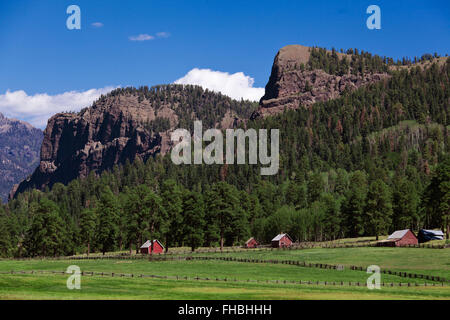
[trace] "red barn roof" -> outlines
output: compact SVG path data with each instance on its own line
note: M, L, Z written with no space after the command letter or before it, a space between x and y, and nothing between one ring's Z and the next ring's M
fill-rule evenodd
M274 238L273 237L272 241L278 241L285 237L287 237L292 241L291 237L287 234L279 234Z
M250 248L256 248L259 244L254 237L252 237L246 241L245 246L245 247Z
M152 241L148 240L139 248L144 249L142 248L147 248L151 247L151 242ZM157 243L163 248L165 247L158 241L160 240L153 240L153 243Z
M272 239L272 247L277 248L285 247L289 247L291 246L293 242L291 237L287 234L283 233L278 235Z
M148 240L140 247L140 252L144 254L157 253L162 253L164 250L164 246L158 240L154 240L151 242L152 241ZM153 249L152 247L152 243L153 241Z
M379 246L401 246L416 245L418 244L418 240L414 233L410 230L408 229L404 229L406 230L400 230L396 231L390 235L387 239L379 241L377 244Z

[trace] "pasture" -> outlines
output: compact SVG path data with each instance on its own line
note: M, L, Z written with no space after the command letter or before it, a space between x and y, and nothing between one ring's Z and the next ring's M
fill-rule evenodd
M445 249L402 248L321 248L298 250L250 250L228 253L199 253L193 255L210 258L225 257L271 260L271 263L260 263L214 260L187 260L182 256L174 261L150 261L146 259L99 259L87 260L63 259L0 260L0 299L450 299L450 284L416 278L411 279L391 274L381 274L381 281L387 285L378 290L369 290L365 285L369 275L363 270L350 270L349 266L356 265L366 267L373 264L392 270L437 276L450 279L450 251ZM78 265L83 272L81 283L81 290L68 290L65 285L69 274L61 274L69 265ZM343 269L326 269L273 262L285 260L342 265ZM11 274L11 270L31 272L44 271L48 273L26 274ZM52 274L51 271L60 271Z

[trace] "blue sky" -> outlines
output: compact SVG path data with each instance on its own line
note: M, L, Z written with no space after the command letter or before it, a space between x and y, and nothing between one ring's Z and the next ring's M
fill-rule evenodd
M172 1L73 0L69 1L61 0L0 0L0 94L22 90L29 96L39 94L56 95L75 90L82 92L90 89L131 85L135 86L171 83L182 77L195 68L234 73L240 72L254 79L254 87L264 87L268 79L275 54L282 47L288 44L342 48L354 47L377 54L400 58L404 56L419 56L426 52L444 54L449 53L450 35L450 1L353 1L345 0L333 1L267 0L215 1L208 0ZM381 9L381 30L368 30L366 26L366 7L376 3ZM81 7L81 30L67 30L66 25L67 16L66 9L71 3ZM13 112L13 105L0 109L4 113L26 118L26 112ZM156 38L146 41L131 41L130 37L146 34ZM165 37L156 37L161 32L167 33ZM101 27L92 26L96 22L102 23Z

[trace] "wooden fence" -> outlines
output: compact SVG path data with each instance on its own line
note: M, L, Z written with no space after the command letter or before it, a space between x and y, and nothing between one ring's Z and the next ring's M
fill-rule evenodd
M320 263L308 263L303 261L285 260L277 260L249 259L229 257L202 257L194 256L189 259L198 260L211 260L232 261L236 262L257 263L285 264L290 265L294 265L304 267L311 267L325 269L333 269L338 270L342 265L335 265ZM424 279L432 281L443 282L450 282L450 280L446 279L443 277L420 274L403 272L386 269L381 269L380 272L384 274L394 275L405 278ZM350 265L348 268L355 271L365 271L366 267Z
M193 255L189 256L148 255L130 256L122 255L124 256L105 256L101 258L97 257L74 257L69 260L95 260L100 259L123 260L141 260L146 259L151 262L165 261L190 260L212 260L233 262L256 263L281 264L293 265L303 267L326 269L333 269L338 270L344 266L337 264L339 265L320 263L309 263L304 261L290 260L266 259L255 259L231 257L222 257L200 256ZM450 280L443 277L397 271L386 269L381 269L380 272L384 274L394 275L399 277L417 279L422 279L440 282L450 282ZM346 268L355 271L365 271L366 267L351 265Z
M276 280L248 279L246 280L234 278L213 278L194 276L196 277L181 276L177 275L173 276L167 276L155 275L127 273L101 272L87 271L82 271L80 276L90 276L111 277L122 278L126 277L131 278L146 278L161 279L185 281L207 281L224 282L247 283L272 284L306 285L327 286L347 286L366 287L366 282L326 281L280 280ZM9 271L1 271L0 274L9 275L37 275L41 274L60 275L64 275L69 276L70 274L63 271L33 270L24 270L18 271L13 270ZM382 282L379 286L386 287L417 287L421 286L425 287L432 286L434 287L439 286L443 287L444 286L448 286L442 282L438 284L436 282L430 283L397 283L393 282L389 283Z

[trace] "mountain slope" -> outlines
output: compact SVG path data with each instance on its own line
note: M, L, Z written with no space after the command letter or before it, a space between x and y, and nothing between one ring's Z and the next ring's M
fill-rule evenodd
M39 151L43 136L41 130L33 127L29 124L25 122L13 119L9 119L0 113L0 197L2 201L7 201L8 194L14 184L19 182L32 172L39 163Z

